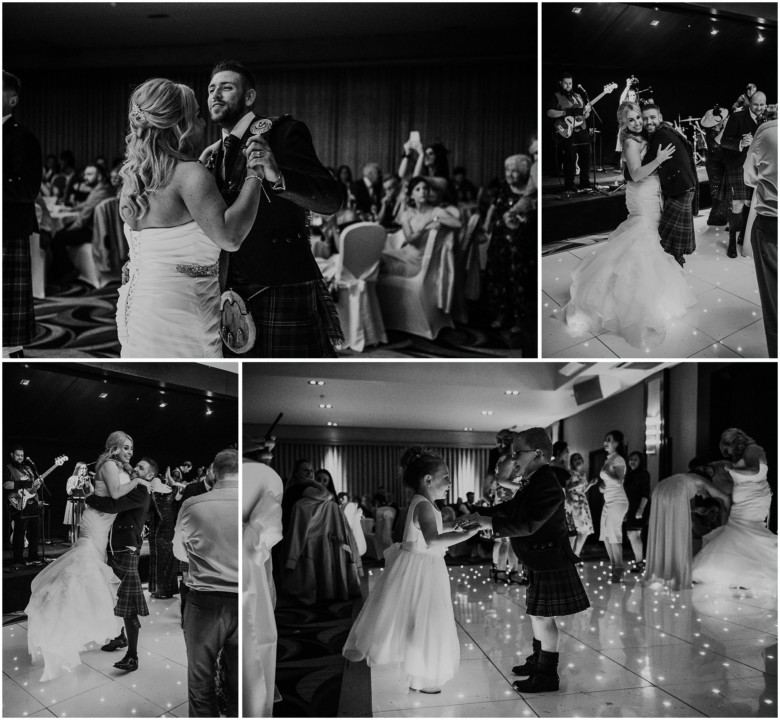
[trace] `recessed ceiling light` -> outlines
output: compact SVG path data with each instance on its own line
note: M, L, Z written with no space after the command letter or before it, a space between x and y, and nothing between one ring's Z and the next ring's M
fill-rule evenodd
M332 405L330 404L321 404L323 403L319 404L319 408L324 409L328 409L332 408Z
M24 386L28 386L30 384L30 380L28 379L23 379L20 381L20 385Z
M713 28L711 31L711 35L717 35L719 32L719 30Z
M464 427L464 431L471 432L469 431L473 431L473 428L471 427Z
M102 393L98 395L100 399L104 399L108 397L108 393Z
M582 8L580 7L574 7L571 12L575 14L580 14L582 10Z
M161 408L165 408L167 405L167 403L165 402L160 402L159 407Z
M506 390L505 393L505 395L511 395L515 396L519 395L519 391L515 390Z
M763 42L765 38L761 35L759 35L757 39L757 42Z
M494 413L494 411L490 410L482 410L481 413L483 415L491 415L491 417Z
M212 408L207 407L206 410L206 415L210 415L214 412L210 409Z
M659 20L654 20L650 22L651 26L658 26L660 22Z
M321 386L325 384L324 381L318 380L309 380L308 383L310 385L314 385Z

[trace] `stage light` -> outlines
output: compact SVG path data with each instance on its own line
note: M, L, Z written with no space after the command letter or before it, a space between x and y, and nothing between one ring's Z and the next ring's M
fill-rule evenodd
M108 393L102 393L98 395L100 399L104 399L108 397Z
M757 39L757 42L763 42L765 38L761 35L759 35Z
M165 402L161 402L159 405L160 408L165 408L167 405L167 403Z
M720 32L718 30L713 28L711 31L711 35L716 35Z
M580 14L582 10L582 8L580 7L574 7L571 12L575 14Z
M650 22L651 26L658 26L660 23L660 21L656 20L654 20Z
M207 416L213 414L213 412L210 407L209 409L207 406L206 413Z
M330 404L319 404L319 408L324 409L328 409L332 408L332 405Z
M30 380L28 379L23 379L20 381L20 385L27 387L30 383Z

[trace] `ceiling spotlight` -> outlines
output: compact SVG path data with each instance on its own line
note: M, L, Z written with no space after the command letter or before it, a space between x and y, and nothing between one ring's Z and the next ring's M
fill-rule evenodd
M104 399L108 397L108 393L102 393L98 395L100 399Z
M763 42L765 38L761 35L759 33L758 39L757 37L757 42Z
M24 386L28 386L30 384L30 380L28 379L23 379L20 381L20 385Z
M210 409L212 408L207 407L206 410L206 414L207 416L212 414L214 412Z
M473 431L473 428L471 427L464 427L464 431L468 432Z
M571 12L575 14L580 14L582 10L582 8L580 7L574 7Z
M650 22L651 26L658 26L660 22L659 20L654 20Z
M483 410L482 409L481 414L487 416L492 416L494 413L494 411L490 410Z
M309 380L307 384L312 385L322 386L325 384L324 381L318 380Z
M511 395L515 396L519 395L519 391L515 390L506 390L505 393L505 395Z
M319 404L319 408L324 409L328 409L332 408L332 405L330 404L321 404L323 403Z
M332 427L337 427L338 425L338 423L329 421L327 422L327 426Z
M713 28L711 31L711 35L717 35L719 32L719 30Z
M165 408L167 405L167 403L165 402L160 402L159 407L161 408Z

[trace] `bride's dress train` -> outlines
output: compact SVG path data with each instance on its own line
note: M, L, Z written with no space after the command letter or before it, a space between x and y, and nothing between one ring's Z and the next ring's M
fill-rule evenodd
M699 583L708 583L728 587L739 587L777 592L777 536L766 527L766 521L771 505L772 493L767 480L768 466L761 462L759 474L746 474L736 469L729 470L734 482L732 496L733 502L727 523L704 536L702 550L695 556L693 564L693 581Z
M129 280L120 288L116 317L122 357L176 357L205 358L222 357L220 333L220 293L217 273L218 269L219 249L195 222L191 221L179 226L163 228L151 228L135 231L124 225L130 253Z
M28 648L34 664L45 664L41 681L51 680L80 664L80 653L89 642L102 642L118 633L120 621L113 613L120 582L106 562L106 551L110 529L116 516L99 512L87 506L82 515L79 538L74 546L35 577L31 587L32 594L25 612L28 618Z
M688 286L682 269L672 256L662 249L658 229L662 208L661 184L655 174L638 183L628 182L626 188L626 203L630 216L614 230L606 242L597 247L575 267L572 273L571 299L563 309L569 335L580 337L608 330L620 335L636 348L653 348L664 341L668 324L672 319L683 316L696 302L695 296Z

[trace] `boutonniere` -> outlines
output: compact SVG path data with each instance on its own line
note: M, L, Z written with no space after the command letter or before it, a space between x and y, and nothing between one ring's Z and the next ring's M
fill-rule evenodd
M521 477L517 483L517 490L514 492L517 494L523 492L527 488L531 481L531 477Z
M265 118L261 118L252 123L250 127L250 133L253 135L261 135L267 133L271 129L272 125L272 120Z

